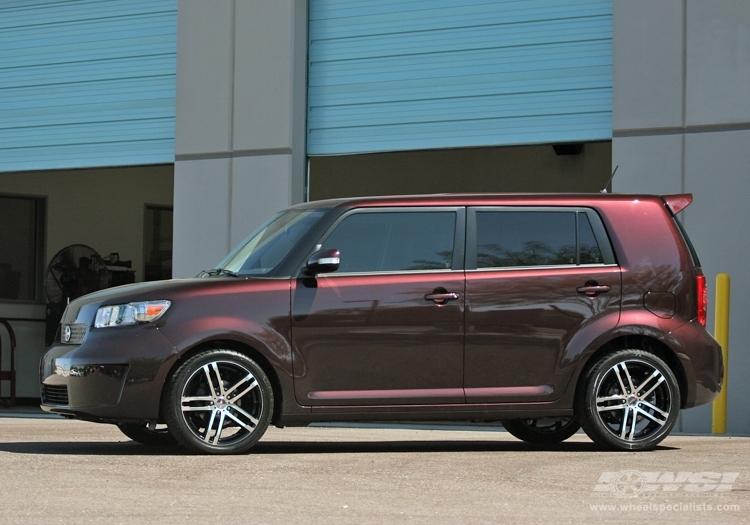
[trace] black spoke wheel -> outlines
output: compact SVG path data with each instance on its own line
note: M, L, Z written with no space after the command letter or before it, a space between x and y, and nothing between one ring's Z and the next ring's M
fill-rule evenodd
M559 443L569 438L580 429L580 425L576 419L572 417L558 417L556 418L522 419L501 420L501 423L508 432L517 438L528 443L543 444L550 444Z
M666 437L673 428L680 410L680 391L674 374L665 362L653 354L640 350L622 350L603 357L584 375L576 404L577 415L585 432L596 443L610 449L631 451L652 449Z
M146 423L142 424L121 424L117 425L121 432L126 436L132 440L142 444L154 446L170 446L178 444L165 425L159 425L151 430Z
M176 371L169 385L166 400L166 419L170 430L180 444L196 452L215 454L236 454L246 452L259 440L269 425L274 403L270 381L260 366L245 355L231 350L208 350L189 359Z

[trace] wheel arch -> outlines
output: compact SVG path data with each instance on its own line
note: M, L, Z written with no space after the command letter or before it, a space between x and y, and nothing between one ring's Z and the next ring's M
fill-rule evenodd
M574 407L583 392L583 382L589 370L606 355L622 350L631 349L641 350L655 355L665 362L671 369L677 381L680 393L680 408L684 408L688 400L688 382L685 369L678 356L667 344L652 336L641 334L625 334L614 338L603 344L588 357L576 379Z
M204 351L224 349L238 352L253 360L261 367L271 383L274 399L274 411L271 418L271 423L276 424L281 417L283 401L283 391L278 372L268 359L262 352L247 343L229 339L214 339L208 341L204 341L185 351L175 360L167 374L161 388L159 420L164 421L163 411L165 404L165 396L173 376L183 363L194 356Z

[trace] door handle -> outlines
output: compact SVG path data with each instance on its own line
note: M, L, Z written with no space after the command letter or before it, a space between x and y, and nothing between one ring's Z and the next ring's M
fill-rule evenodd
M460 294L455 292L441 292L435 291L435 292L424 295L425 300L432 301L436 304L441 305L446 304L450 300L456 300L460 298Z
M611 287L608 285L600 285L594 281L588 281L584 286L576 288L576 292L587 295L589 297L597 297L601 293L605 293L610 291Z

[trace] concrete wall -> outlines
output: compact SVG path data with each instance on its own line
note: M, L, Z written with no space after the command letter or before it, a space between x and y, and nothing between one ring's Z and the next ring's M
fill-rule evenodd
M710 301L714 299L716 273L727 272L732 278L728 389L728 432L750 433L750 386L745 379L750 375L750 326L746 321L750 316L750 282L745 263L750 257L750 209L746 202L750 187L750 10L746 0L724 0L720 2L697 0L614 0L613 167L619 165L613 184L615 192L664 193L692 192L696 200L681 216L697 250L709 282ZM711 406L684 411L678 428L688 432L709 432L711 427ZM713 333L713 302L709 318L709 329Z
M132 260L138 282L143 279L144 217L146 204L171 205L173 196L173 166L156 166L42 172L6 173L0 175L0 193L46 197L46 243L44 268L59 250L71 244L87 244L104 256L117 251L122 260ZM44 337L45 304L0 302L0 317L26 319L12 322L18 342L17 357L17 396L22 397L39 397L38 374L39 361L45 350ZM9 344L4 328L0 328L4 353L4 367L10 365L7 361ZM7 383L0 394L8 396Z
M211 268L233 247L278 210L303 200L306 171L305 149L307 5L305 0L219 1L180 0L178 4L178 27L174 236L174 277L194 276L202 269Z

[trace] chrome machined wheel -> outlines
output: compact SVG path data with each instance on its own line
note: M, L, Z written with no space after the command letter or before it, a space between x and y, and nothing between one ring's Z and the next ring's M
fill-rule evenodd
M657 369L648 363L638 360L627 360L619 363L606 371L597 389L596 408L602 422L611 433L620 439L632 442L649 435L665 425L669 418L672 400L664 375Z
M199 355L187 361L175 374L169 394L170 409L167 415L167 419L178 440L184 445L196 451L223 454L244 452L257 442L267 428L273 408L273 397L269 381L262 369L254 361L234 351L212 350Z
M585 394L579 405L583 428L594 441L615 448L625 450L642 450L652 448L668 435L674 425L680 406L680 394L675 377L670 368L657 356L638 350L625 350L604 357L588 374Z

